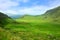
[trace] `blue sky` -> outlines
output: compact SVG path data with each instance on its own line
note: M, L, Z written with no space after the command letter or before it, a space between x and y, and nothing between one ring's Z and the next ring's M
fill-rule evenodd
M39 15L44 13L48 10L54 8L58 6L60 6L60 0L0 0L0 12L2 12L10 16L13 15L22 15L26 14L35 15Z

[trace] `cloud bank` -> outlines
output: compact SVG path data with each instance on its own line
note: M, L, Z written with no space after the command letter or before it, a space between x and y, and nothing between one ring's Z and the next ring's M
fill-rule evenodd
M42 14L48 10L55 7L60 6L60 0L0 0L0 12L2 12L10 16L13 15L22 15L27 14L34 15L38 15Z

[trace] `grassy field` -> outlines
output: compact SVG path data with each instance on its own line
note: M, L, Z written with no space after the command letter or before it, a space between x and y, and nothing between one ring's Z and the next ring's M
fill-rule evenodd
M60 24L58 23L45 21L41 20L33 19L27 19L29 20L25 19L16 19L17 22L10 24L6 25L5 29L3 29L1 28L2 31L0 32L1 36L0 34L1 37L1 40L60 40ZM4 35L3 36L3 34L4 34ZM8 35L7 36L7 34L8 34Z

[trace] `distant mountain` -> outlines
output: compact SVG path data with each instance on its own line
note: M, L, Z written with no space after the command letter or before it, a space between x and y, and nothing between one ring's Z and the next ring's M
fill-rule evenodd
M11 15L13 16L9 16L14 19L19 18L24 15Z

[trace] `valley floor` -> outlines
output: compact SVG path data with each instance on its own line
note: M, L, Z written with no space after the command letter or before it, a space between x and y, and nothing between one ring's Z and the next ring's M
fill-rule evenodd
M0 28L0 40L60 40L60 24L48 22L39 22L39 19L38 21L34 21L22 20L19 21L18 19L17 22L11 24L5 25L7 26L3 29L4 28Z

